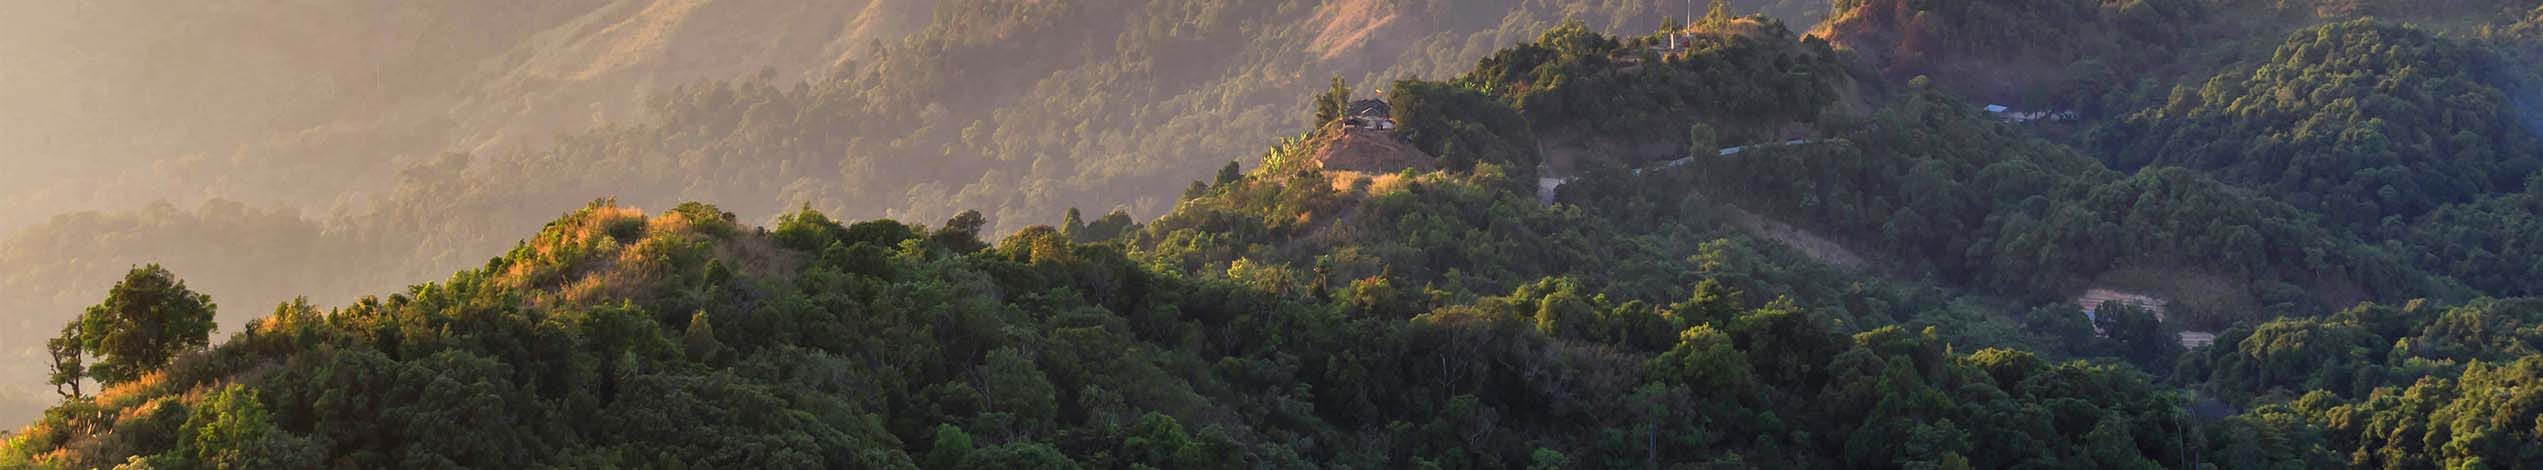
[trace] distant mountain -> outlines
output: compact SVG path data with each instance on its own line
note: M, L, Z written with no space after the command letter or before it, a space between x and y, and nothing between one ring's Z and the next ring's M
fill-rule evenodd
M277 3L220 0L182 3L120 1L18 4L0 8L0 50L19 64L0 76L0 91L16 111L0 120L0 134L13 135L0 149L0 158L35 169L1 175L0 230L21 227L67 209L127 209L158 198L188 201L219 197L322 211L378 190L401 163L448 151L472 151L543 142L552 134L642 118L642 97L673 84L762 73L791 77L821 71L879 41L892 41L924 26L933 2L897 0L822 2L622 0Z

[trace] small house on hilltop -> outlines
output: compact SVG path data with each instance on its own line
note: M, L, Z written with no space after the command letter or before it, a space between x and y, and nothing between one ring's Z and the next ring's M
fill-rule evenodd
M1393 130L1395 126L1391 116L1391 106L1382 99L1372 98L1350 102L1347 107L1343 120L1346 127L1377 130Z

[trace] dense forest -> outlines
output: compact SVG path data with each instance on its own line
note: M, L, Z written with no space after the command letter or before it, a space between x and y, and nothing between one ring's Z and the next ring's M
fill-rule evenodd
M2178 87L2164 103L2131 116L2105 138L2137 141L2111 150L2121 168L2161 165L2214 170L2222 178L2256 187L2345 224L2375 224L2389 216L2414 217L2440 206L2487 194L2523 190L2524 179L2539 167L2536 137L2516 130L2523 126L2499 82L2511 76L2493 69L2508 68L2484 52L2407 26L2361 19L2296 32L2251 72L2221 74L2195 90Z
M970 209L983 210L994 233L1011 232L1076 206L1155 217L1171 210L1178 188L1306 122L1307 97L1338 74L1359 83L1458 73L1479 57L1575 17L1604 32L1649 32L1683 4L1663 1L1276 1L920 2L670 2L581 0L526 7L509 2L317 7L258 17L256 6L223 0L172 10L122 4L59 13L168 27L165 40L91 38L150 27L66 31L57 39L31 29L27 43L93 44L179 69L200 62L222 62L168 94L117 96L84 120L139 114L135 126L220 131L255 123L287 125L280 135L196 142L221 151L155 163L100 157L105 182L32 165L0 176L0 304L24 308L0 339L16 357L36 358L34 343L129 266L154 262L197 275L205 292L260 305L304 295L338 300L427 280L476 264L566 208L601 195L659 208L690 200L714 201L757 220L807 204L840 216L939 219ZM247 69L294 36L328 46L302 75ZM42 400L25 383L0 389L0 417L29 418ZM264 31L242 21L305 17L380 18L343 24L309 20L306 31ZM264 110L210 99L259 96L271 86L291 109ZM325 62L339 47L386 62L359 67ZM1824 11L1823 5L1742 1L1739 8ZM15 204L90 210L8 217ZM219 126L145 125L194 116L215 113ZM233 329L258 312L233 311L219 319ZM126 101L159 103L147 111L121 109ZM14 185L11 177L53 175ZM124 88L160 90L154 81Z
M1683 19L1672 2L1531 2L1479 13L1442 2L1151 2L953 2L925 28L802 82L767 73L673 87L647 100L651 120L568 135L543 148L415 160L369 208L323 219L231 201L57 217L0 245L8 286L64 308L20 318L29 345L21 379L47 384L49 409L0 441L0 467L15 468L2141 468L2523 468L2543 464L2543 299L2543 154L2537 98L2543 7L2530 0L2455 0L2450 14L2379 1L1837 1L1809 31L1717 1ZM1322 165L1354 139L1380 139L1428 161L1390 172ZM174 233L245 242L152 262ZM1368 97L1390 104L1387 128L1355 127L1339 115ZM284 299L293 292L354 293L436 269L455 274L370 295ZM2038 63L2073 67L2036 81L1998 79ZM59 257L89 243L121 257ZM617 187L680 188L593 200ZM118 270L105 282L50 273ZM554 200L590 201L553 217Z
M1719 282L1700 282L1679 302L1613 304L1572 279L1548 278L1489 295L1412 287L1411 278L1315 279L1300 268L1235 260L1224 275L1194 275L1141 262L1120 243L1081 244L1047 225L984 243L974 214L932 228L882 220L843 225L811 210L785 216L774 229L743 228L713 206L692 203L653 216L602 201L563 217L510 253L445 281L323 312L303 302L287 303L208 352L146 362L138 354L92 346L89 374L106 389L49 411L44 422L12 436L8 455L16 465L281 468L481 465L970 468L1341 466L1637 466L1658 461L1767 466L1854 466L1906 462L2065 466L2119 455L2139 462L2179 461L2185 424L2172 400L2128 366L2057 363L2010 349L1956 352L1931 329L1843 328L1788 299L1760 302ZM119 283L119 295L90 310L93 319L193 295L152 266ZM1211 200L1276 183L1241 178L1215 187ZM98 344L84 325L68 343Z
M2415 301L2400 305L2364 304L2323 317L2281 319L2229 330L2217 339L2222 346L2190 355L2181 362L2177 377L2222 397L2261 405L2214 424L2208 437L2222 451L2214 457L2223 467L2244 468L2323 466L2475 468L2524 465L2543 458L2531 444L2543 436L2528 424L2543 408L2533 390L2543 378L2543 356L2538 356L2535 323L2543 318L2543 304L2533 299L2483 300L2450 307Z

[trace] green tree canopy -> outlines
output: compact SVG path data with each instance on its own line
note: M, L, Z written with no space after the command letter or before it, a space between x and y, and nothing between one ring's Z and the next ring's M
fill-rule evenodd
M210 334L218 328L213 317L217 307L209 296L192 291L170 271L156 264L133 268L112 290L104 301L87 309L77 322L79 342L82 350L99 358L88 370L90 377L108 385L131 380L165 366L181 353L208 346Z

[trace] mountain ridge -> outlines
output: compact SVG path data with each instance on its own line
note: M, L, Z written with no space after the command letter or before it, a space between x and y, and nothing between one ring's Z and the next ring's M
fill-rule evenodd
M2517 51L2523 17L2432 25L2349 18L2392 5L2368 0L2215 20L2309 24L2261 30L2122 84L2059 77L2013 85L2096 107L2041 120L1960 98L1999 82L1862 62L1861 38L1797 36L1773 19L1708 17L1690 30L1610 35L1580 18L1536 26L1515 10L1495 29L1427 34L1393 71L1454 59L1432 45L1534 34L1435 78L1312 79L1322 43L1379 42L1409 26L1366 15L1374 33L1304 21L1271 31L1241 26L1258 13L1315 20L1335 4L1482 24L1488 16L1443 16L1442 3L1249 4L1170 15L1127 1L1095 4L1003 3L994 14L942 7L924 35L845 62L829 78L793 83L775 73L677 86L644 102L656 120L566 136L547 149L417 160L372 212L327 221L235 202L66 216L0 244L0 260L113 266L45 250L50 245L164 246L178 233L250 241L168 264L209 290L250 283L376 292L335 308L288 300L212 346L66 399L0 444L0 464L19 466L674 466L961 468L1510 467L1941 467L2466 465L2543 460L2528 449L2537 371L2528 284L2539 173L2402 209L2321 203L2346 193L2277 185L2253 174L2307 174L2345 184L2419 171L2312 171L2381 161L2369 135L2458 135L2516 143L2517 103L2502 99L2430 119L2401 107L2280 100L2310 123L2353 123L2313 160L2132 164L2108 145L2270 139L2277 119L2202 108L2230 95L2376 80L2449 97L2505 95L2533 77L2488 69L2464 78L2375 65ZM1383 91L1397 128L1377 132L1418 161L1323 168L1352 131L1331 124L1364 87ZM56 386L84 383L63 364L130 359L96 339L131 300L109 296L47 346ZM1206 173L1167 153L1103 155L1111 149L1210 148L1260 125L1271 148ZM1933 13L2044 6L1920 1L1908 21L1940 41L2001 41ZM1083 194L1162 192L1183 186L1180 198L1120 205L1090 223L1072 206L1056 225L1033 224ZM2129 3L2046 15L2083 38L2120 33ZM1876 264L1850 267L1760 232L1766 222L1789 224ZM362 287L362 274L458 271L402 290ZM2495 167L2499 182L2528 171L2511 152L2444 156ZM552 217L541 208L628 186L650 188ZM2123 289L2161 306L2077 303L2093 289ZM103 284L28 270L9 286ZM308 266L308 279L255 282L267 264ZM780 215L762 228L702 199ZM1219 45L1256 34L1280 40L1233 56ZM1142 13L1092 30L1066 26L1119 12ZM900 222L978 203L936 226ZM137 269L114 292L165 284ZM264 311L221 294L228 319ZM517 242L489 225L544 225ZM2045 48L2054 57L2109 57L2104 50ZM21 332L54 331L50 319L21 316ZM1567 180L1549 202L1537 198L1545 176ZM2324 59L2323 48L2396 51ZM2126 127L2149 122L2168 132L2150 140ZM2213 346L2181 341L2188 332L2216 332ZM1228 69L1163 67L1207 59ZM2444 432L2376 433L2389 424ZM2164 119L2193 109L2215 119Z

